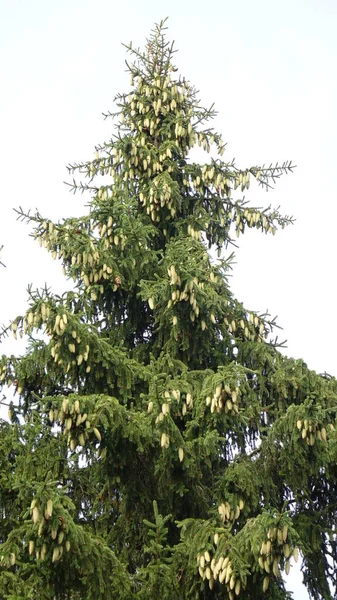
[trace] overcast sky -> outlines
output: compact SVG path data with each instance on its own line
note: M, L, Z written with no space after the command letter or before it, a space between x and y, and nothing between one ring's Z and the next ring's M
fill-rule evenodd
M30 227L17 221L13 208L38 209L44 215L55 220L84 212L84 197L70 195L63 181L67 179L66 163L93 158L94 145L111 137L111 122L102 120L101 112L112 108L112 100L117 92L128 91L129 79L125 72L123 42L143 46L153 24L168 15L168 36L176 41L178 69L199 89L204 106L215 102L218 115L214 125L228 143L225 157L243 167L291 159L297 167L293 174L283 178L268 195L260 189L254 204L280 206L284 213L294 215L296 223L273 238L252 230L241 239L232 281L235 294L250 310L269 310L283 328L280 335L288 340L286 354L306 360L310 368L337 375L335 341L337 336L335 255L337 206L336 200L337 78L337 0L221 0L210 2L194 0L171 0L168 4L147 0L94 0L2 0L0 25L1 77L0 112L0 163L1 169L0 242L4 247L1 257L7 268L0 271L0 324L25 311L26 285L42 286L46 281L56 293L65 290L60 266L29 237ZM288 583L297 600L308 598L298 585L301 577L297 571ZM1 352L16 352L20 346L11 340L3 344Z

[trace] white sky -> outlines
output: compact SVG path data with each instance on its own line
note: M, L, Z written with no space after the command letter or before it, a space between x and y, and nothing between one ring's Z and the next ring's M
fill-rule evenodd
M293 214L297 220L295 225L273 237L266 237L253 230L241 239L233 279L233 290L248 308L262 311L268 309L283 327L282 337L288 340L287 354L304 359L311 368L336 375L335 346L337 331L335 312L337 294L334 269L336 207L337 69L337 0L236 0L214 0L208 3L197 0L171 0L168 4L152 0L94 0L29 0L2 0L0 27L1 78L0 109L0 154L1 176L0 214L0 244L5 246L1 256L8 268L0 270L0 324L24 312L28 282L41 287L46 281L56 293L65 290L60 266L29 237L29 226L17 222L13 208L38 209L44 215L54 219L82 213L84 198L71 196L62 182L67 179L66 163L92 158L95 144L110 137L112 121L104 121L100 113L111 108L114 95L128 89L129 79L124 70L125 51L122 42L143 46L153 24L168 15L169 39L175 39L178 50L176 62L182 74L195 84L205 105L214 102L219 114L214 125L228 143L225 157L235 157L240 167L291 159L297 166L294 174L286 177L268 194L259 190L257 205L280 205L284 213ZM308 598L299 586L300 574L296 572L289 585L297 600ZM1 352L16 352L20 346L11 340L3 344Z

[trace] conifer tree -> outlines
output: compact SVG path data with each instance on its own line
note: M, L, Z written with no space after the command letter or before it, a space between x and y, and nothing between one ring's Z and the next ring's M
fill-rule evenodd
M293 221L272 208L255 208L242 197L254 180L265 188L293 166L289 163L243 169L223 159L226 144L209 125L216 112L202 107L195 88L175 71L173 44L166 40L164 22L154 27L143 52L129 44L131 89L116 98L116 112L105 115L116 122L111 139L97 147L93 159L69 166L72 190L90 194L90 211L82 217L57 222L19 210L19 217L32 223L36 240L62 263L65 276L74 280L74 288L57 297L49 288L35 290L30 286L28 310L3 328L2 335L27 336L28 344L25 355L0 357L0 379L4 395L16 394L10 406L10 422L1 420L0 455L0 597L9 600L194 599L286 600L284 577L301 552L306 585L313 599L333 599L336 582L337 437L335 429L337 389L335 378L311 372L303 361L281 355L273 318L246 308L233 294L227 281L232 260L231 247L248 227L271 235ZM206 152L204 163L193 162L191 150L198 146Z

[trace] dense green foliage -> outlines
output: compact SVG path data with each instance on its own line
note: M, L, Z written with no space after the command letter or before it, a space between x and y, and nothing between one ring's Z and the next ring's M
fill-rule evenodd
M54 223L40 216L20 215L34 224L34 236L63 266L66 277L74 279L74 289L56 297L49 289L31 290L27 313L15 318L2 334L25 335L30 340L25 355L0 357L0 383L9 400L14 389L9 422L0 420L0 509L0 597L8 600L115 599L123 600L226 599L288 599L282 577L301 550L306 585L314 599L332 599L329 584L336 584L337 437L335 431L337 391L336 379L312 373L302 361L283 357L273 333L276 324L266 315L252 312L233 296L227 281L232 259L227 248L249 227L268 235L292 221L275 210L255 208L241 197L252 182L266 187L292 165L239 169L234 162L223 162L223 139L207 125L215 112L201 107L194 88L175 72L173 46L165 40L163 23L155 27L143 52L126 46L134 61L130 66L131 92L116 97L116 128L111 140L97 147L94 159L69 166L70 173L80 174L85 183L74 180L71 188L90 193L90 210L85 216ZM193 161L190 150L197 146L210 153L204 165Z

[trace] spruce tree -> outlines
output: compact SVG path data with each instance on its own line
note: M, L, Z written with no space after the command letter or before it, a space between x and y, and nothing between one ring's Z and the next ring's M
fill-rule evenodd
M312 598L332 599L336 576L337 441L335 428L337 389L335 378L311 372L303 361L284 357L274 336L276 322L267 315L247 309L231 292L228 277L232 261L231 248L248 227L271 235L293 221L272 208L256 208L243 198L253 180L265 188L292 167L290 163L242 169L224 160L225 142L209 125L216 111L201 107L196 90L176 71L173 45L165 39L165 21L153 29L143 52L129 44L131 89L115 98L116 112L105 115L116 122L111 140L97 146L93 159L69 166L71 190L90 194L89 212L80 218L66 218L59 222L19 210L19 216L33 225L35 239L63 264L65 276L73 279L74 288L57 297L49 288L35 290L30 286L28 310L3 328L2 335L28 336L25 355L0 357L0 384L10 400L10 422L1 420L0 487L0 597L8 600L189 599L287 599L284 578L301 551L305 581ZM191 150L198 146L206 152L204 163L193 162Z

